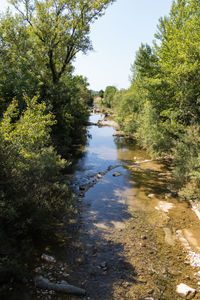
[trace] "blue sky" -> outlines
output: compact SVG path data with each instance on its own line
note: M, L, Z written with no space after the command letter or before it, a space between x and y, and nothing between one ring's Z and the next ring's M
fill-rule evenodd
M87 77L91 89L96 90L105 89L106 86L111 85L115 85L118 89L123 88L128 88L130 85L129 78L130 74L130 66L134 61L135 55L141 43L151 43L154 38L154 35L159 18L169 13L172 0L118 0L106 10L105 15L95 22L91 27L91 32L90 36L93 44L94 51L90 52L86 55L79 54L74 62L75 68L75 74L79 74ZM2 11L7 5L7 0L0 0L0 7Z

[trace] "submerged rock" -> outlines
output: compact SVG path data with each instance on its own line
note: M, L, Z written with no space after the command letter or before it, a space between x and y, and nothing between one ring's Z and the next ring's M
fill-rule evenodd
M99 120L98 123L99 126L109 126L117 128L119 126L115 121L111 120Z
M107 264L104 260L102 263L101 261L100 267L103 268L107 268Z
M195 296L196 292L196 290L190 287L185 284L182 283L178 285L176 289L177 293L182 297L185 298L186 296L186 299L191 299Z
M56 259L53 257L46 254L42 254L41 257L42 259L48 262L52 263L56 263Z
M87 188L85 186L81 186L80 185L79 190L83 191Z
M121 173L119 172L114 172L113 175L115 177L117 177L121 175Z
M123 131L115 131L113 134L113 136L117 136L122 137L126 136L126 133Z
M38 288L44 289L51 290L58 292L69 294L85 295L86 291L85 290L74 286L69 284L65 281L61 281L60 283L54 283L45 278L41 276L36 276L35 279L35 286Z

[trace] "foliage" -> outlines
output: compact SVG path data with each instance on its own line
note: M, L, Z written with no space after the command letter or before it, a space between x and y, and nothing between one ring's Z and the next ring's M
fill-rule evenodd
M115 0L11 0L9 2L14 5L17 12L14 16L10 10L0 16L0 174L0 278L7 278L18 266L22 269L29 259L33 260L34 246L38 236L45 237L60 213L66 213L66 209L71 212L70 193L62 174L67 165L66 161L56 152L55 147L64 158L70 156L69 149L72 144L83 142L86 137L86 124L89 116L88 107L93 101L93 95L89 90L86 78L79 76L74 76L72 63L78 52L86 53L93 48L89 37L91 23L104 14L105 9Z
M173 150L174 160L175 167L174 172L177 178L181 184L184 183L184 184L180 191L180 196L188 200L196 200L200 201L200 142L200 130L199 125L192 125L194 126L187 127L181 138L177 142Z
M42 100L46 102L48 110L53 112L57 121L53 131L53 139L57 146L61 137L64 138L63 143L69 145L74 135L76 139L79 131L79 139L82 134L82 128L86 122L88 115L86 105L90 105L93 101L86 79L81 76L72 76L73 69L72 63L79 51L85 53L93 48L89 38L90 28L91 24L98 18L103 15L106 9L115 0L100 0L86 1L78 0L74 1L55 0L57 1L15 0L10 0L16 9L17 13L13 16L10 11L0 17L0 51L1 55L0 62L0 111L4 112L13 97L20 99L19 106L22 112L25 108L26 104L23 100L22 96L24 92L31 98L39 92ZM80 114L78 109L82 109L83 114ZM59 132L61 136L56 136ZM71 118L72 123L68 122ZM73 113L76 112L75 105L78 113ZM76 123L75 129L73 124Z
M0 251L2 258L0 262L0 271L4 270L5 252L6 254L6 262L16 262L20 265L30 257L30 253L28 249L39 236L45 236L60 209L69 206L69 193L68 188L62 181L61 170L66 167L66 162L58 155L50 144L50 138L51 126L55 124L55 117L50 113L46 113L46 105L43 103L38 103L38 97L30 98L23 96L27 107L21 116L18 106L18 101L14 99L4 114L0 124L0 161L1 165L0 184L0 238L1 242Z
M91 43L89 38L90 26L92 22L102 15L110 3L114 2L114 0L85 0L74 0L38 1L34 0L30 1L26 0L9 0L19 12L23 20L33 44L33 48L39 49L39 52L35 51L34 55L34 59L42 66L44 74L49 75L53 83L58 83L64 74L68 66L79 51L85 53L92 48Z
M104 97L104 92L105 91L101 90L98 92L98 96L103 99Z
M136 137L140 144L144 147L154 156L171 155L175 166L175 174L180 184L181 189L180 194L187 199L196 199L200 200L198 196L200 184L199 177L200 160L199 159L199 144L200 110L199 106L200 100L200 90L199 86L200 74L200 53L199 49L200 39L200 4L198 0L177 0L172 3L170 15L160 19L155 36L156 40L153 42L153 46L142 44L136 55L135 61L131 68L132 73L131 86L126 92L121 94L117 100L118 105L114 104L113 99L110 103L117 113L117 118L123 130Z
M104 93L104 99L103 103L106 107L110 108L113 104L112 101L113 103L113 99L115 94L117 90L117 88L113 86L107 86Z

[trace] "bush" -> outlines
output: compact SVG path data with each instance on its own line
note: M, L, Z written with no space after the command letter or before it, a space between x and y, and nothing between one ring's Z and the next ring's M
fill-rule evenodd
M199 126L195 125L187 128L183 134L180 137L175 146L173 150L175 169L174 167L174 172L179 182L182 187L180 191L180 196L185 198L187 200L196 200L200 201L200 130Z
M60 210L67 207L70 197L67 185L62 182L61 170L66 167L67 162L59 156L51 145L50 133L51 131L51 126L55 124L55 120L52 113L47 113L45 104L38 103L38 97L30 98L23 96L27 106L24 112L20 116L17 100L13 100L5 113L0 123L0 161L1 165L0 178L0 251L1 256L0 265L0 272L8 263L23 265L26 260L30 259L30 255L31 247L38 238L45 237L53 224Z

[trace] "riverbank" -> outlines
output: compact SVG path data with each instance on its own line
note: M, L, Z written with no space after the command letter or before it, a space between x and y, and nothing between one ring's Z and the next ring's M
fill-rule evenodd
M46 249L47 254L55 256L57 262L39 262L35 270L37 275L41 275L55 283L63 280L86 291L86 296L76 297L36 288L30 285L28 291L22 290L15 298L10 297L11 300L24 299L61 299L92 299L97 300L110 299L182 299L180 295L176 290L181 283L195 289L195 294L188 296L194 299L199 299L198 271L199 267L191 264L192 253L200 253L200 224L198 218L187 203L181 202L173 188L173 181L172 170L168 160L151 160L147 153L132 142L123 137L113 137L114 129L108 126L100 127L91 124L89 128L90 139L87 146L83 151L83 155L75 165L71 176L72 187L76 195L78 214L70 219L71 229L66 229L64 223L60 225L60 244L48 245ZM91 114L91 123L95 123L104 118L101 114ZM184 239L187 240L190 250L183 243Z

